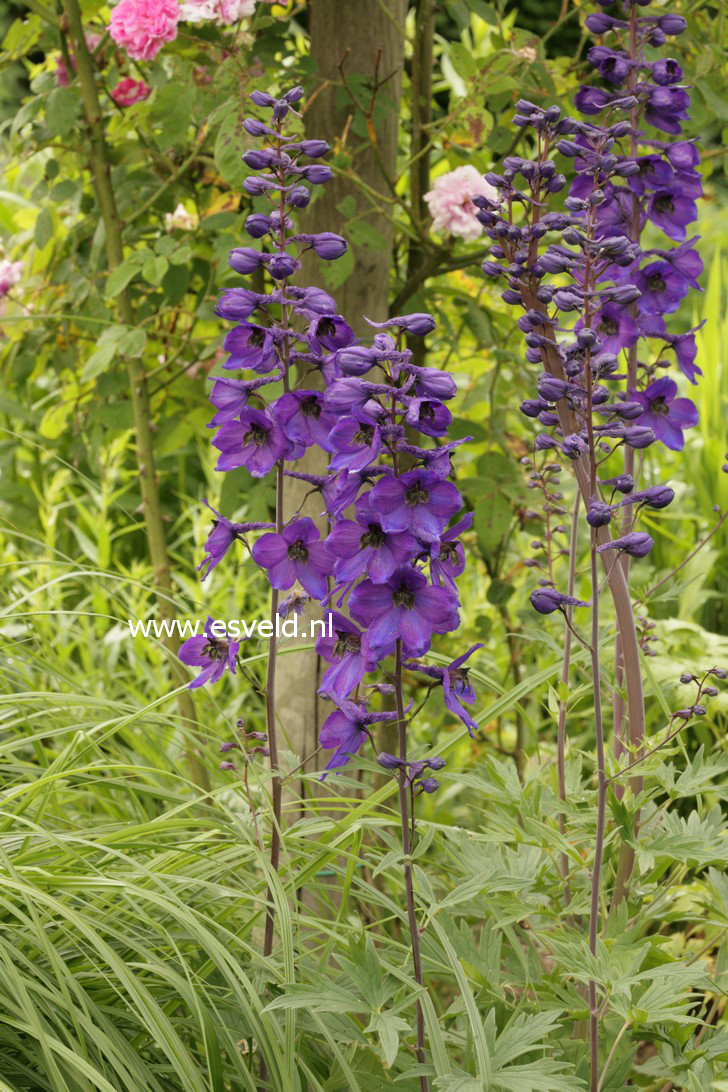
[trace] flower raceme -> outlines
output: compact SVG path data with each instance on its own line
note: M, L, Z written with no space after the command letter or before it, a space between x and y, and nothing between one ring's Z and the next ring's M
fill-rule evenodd
M632 474L599 480L596 470L623 448L627 470L631 470L634 452L658 442L677 452L684 446L684 432L698 423L698 412L690 399L678 396L678 382L660 372L671 365L670 350L688 381L697 383L695 330L672 334L667 325L691 289L698 288L702 262L687 228L697 217L696 200L702 193L698 152L682 134L690 99L677 61L651 61L645 50L686 29L682 17L638 14L645 5L626 4L624 20L600 11L587 16L587 25L595 34L612 35L615 43L595 46L588 55L603 84L580 88L574 102L585 119L563 116L558 107L542 108L522 98L516 105L515 125L531 134L534 157L506 156L502 173L485 175L498 192L498 200L475 196L479 218L493 244L483 272L504 280L503 301L523 309L517 324L526 335L526 360L545 365L534 398L527 399L520 408L544 429L535 436L533 467L541 452L547 460L558 454L586 469L592 495L585 498L585 518L600 542L599 551L617 550L639 559L652 549L652 537L632 529L636 516L655 496L645 494L620 516L622 536L609 543L603 538L616 513L614 492L635 489ZM535 610L545 614L583 603L556 591L550 578L530 597ZM553 156L555 152L573 163L574 176L559 209L551 210L552 198L568 185ZM641 236L648 223L665 239L655 250L643 250ZM665 507L675 495L668 487L658 486L658 507ZM672 143L664 135L681 137Z
M224 290L216 314L233 325L223 340L227 356L220 375L211 377L213 447L219 452L216 469L223 472L243 467L258 479L276 472L281 490L287 476L302 478L321 496L328 525L323 535L310 517L297 515L285 523L279 506L276 524L236 523L212 509L215 520L205 546L205 576L210 575L237 542L243 542L274 588L291 594L278 613L297 608L309 597L323 604L332 627L315 644L326 664L319 691L338 706L323 725L320 743L334 752L327 768L339 768L371 737L369 725L397 717L369 707L391 684L375 681L384 661L399 649L403 671L428 675L428 666L416 659L427 655L433 636L455 631L459 625L457 581L466 561L460 537L472 524L472 514L461 515L463 500L452 480L451 455L462 441L446 442L452 416L446 404L457 392L453 378L441 370L415 365L407 340L431 333L435 324L431 315L419 313L368 322L373 329L370 345L360 342L330 296L321 289L294 284L305 251L324 261L337 261L346 251L346 241L335 232L301 233L295 229L296 211L309 203L311 186L324 185L333 175L321 160L328 151L328 144L289 133L303 90L294 87L280 98L254 91L251 101L271 113L270 123L248 117L243 128L261 144L244 152L243 159L252 172L243 184L253 204L244 226L255 245L235 246L230 255L230 269L243 277L262 270L268 283L265 292L237 286ZM476 725L463 706L475 700L464 663L480 645L428 676L440 685L446 708L474 730ZM180 657L205 669L194 684L222 677L221 662L234 669L230 643L223 658L213 644L184 644ZM329 455L327 474L314 477L296 470L296 463L312 445ZM418 791L433 792L438 783L407 761L400 769ZM249 535L259 529L265 532L251 545ZM481 179L480 193L496 192Z

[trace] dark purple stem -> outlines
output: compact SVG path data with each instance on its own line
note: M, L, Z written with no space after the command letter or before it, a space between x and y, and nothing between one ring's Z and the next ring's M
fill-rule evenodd
M415 910L412 874L411 849L408 809L407 744L407 723L405 716L402 683L402 642L399 638L396 643L394 680L399 742L399 757L402 763L398 776L400 813L406 902L415 980L419 986L423 986L419 931ZM419 998L416 1003L416 1051L418 1062L424 1066L426 1060L424 1048L424 1016ZM424 1074L420 1076L420 1092L429 1092L429 1078Z
M559 709L557 744L558 791L560 803L565 804L566 796L565 762L567 702L561 699ZM569 563L567 592L569 596L573 596L575 583L576 559L578 540L578 516L580 504L580 494L577 488L573 509L569 551ZM568 685L570 670L572 635L570 625L566 625L564 645L564 653L561 680L564 685ZM561 853L560 868L564 886L564 906L568 907L571 897L568 879L569 869L567 853ZM565 812L561 810L559 816L559 828L563 838L566 833ZM570 624L573 608L566 607L566 622Z

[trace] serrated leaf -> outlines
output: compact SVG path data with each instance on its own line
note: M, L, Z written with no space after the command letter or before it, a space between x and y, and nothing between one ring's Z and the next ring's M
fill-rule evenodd
M73 129L80 113L81 105L78 91L70 87L58 87L48 97L46 105L46 122L51 132L57 136L65 136Z
M375 1013L372 1017L369 1025L366 1030L378 1035L381 1045L385 1068L390 1068L396 1059L399 1049L399 1033L409 1031L409 1025L404 1019L390 1013Z

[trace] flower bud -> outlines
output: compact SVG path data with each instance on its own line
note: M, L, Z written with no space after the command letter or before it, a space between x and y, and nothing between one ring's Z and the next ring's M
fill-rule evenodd
M241 274L252 274L262 263L263 259L260 252L251 248L245 247L237 247L230 252L229 259L230 266L237 272Z
M317 185L323 184L329 182L333 177L333 172L329 167L322 165L314 164L302 168L301 172L304 178L312 184Z
M295 271L299 264L291 256L284 252L279 252L271 256L267 264L268 269L272 277L276 280L282 280L292 275Z
M255 213L247 217L245 221L245 229L250 236L254 238L261 238L270 232L271 226L271 220L269 216L261 213Z
M289 206L301 209L307 207L310 202L310 191L304 186L300 185L295 187L288 192L287 199Z
M255 90L250 95L251 101L256 105L263 107L272 107L276 101L273 96L265 92Z
M438 756L434 756L426 761L426 765L433 770L439 770L443 769L446 765L445 761L442 757Z
M587 523L592 527L597 528L609 524L614 515L615 509L607 503L597 499L591 499L589 505L586 516Z
M331 232L322 232L312 237L312 246L318 256L325 260L330 261L340 258L347 250L347 242L340 236Z

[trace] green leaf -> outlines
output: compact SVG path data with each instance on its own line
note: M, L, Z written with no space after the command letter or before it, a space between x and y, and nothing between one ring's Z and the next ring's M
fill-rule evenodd
M515 591L514 586L497 579L491 581L486 596L489 602L497 606L506 604Z
M53 135L64 136L71 132L75 125L80 112L81 105L78 92L71 87L58 87L49 95L46 106L46 122Z
M387 241L384 235L370 224L364 221L353 221L346 228L346 234L348 239L355 245L374 250L382 250L387 246Z
M140 357L145 349L147 341L147 334L145 330L136 328L131 328L121 337L118 343L118 350L121 355L128 357Z
M369 1025L366 1031L375 1033L379 1036L385 1068L390 1068L396 1059L399 1049L399 1032L408 1032L409 1028L407 1021L390 1013L378 1013L373 1015Z
M244 147L242 130L238 107L234 105L222 121L216 135L213 154L216 167L224 181L235 189L239 188L248 171L241 158Z
M34 241L36 246L39 250L43 250L50 241L53 235L53 219L49 208L44 208L38 216L35 224L34 235Z
M450 59L457 73L465 79L471 79L475 77L478 70L477 62L469 50L461 43L456 42L451 45L450 50Z
M179 83L171 82L157 93L153 111L154 122L159 126L159 140L162 147L184 142L192 119L196 90L190 86L181 91Z
M129 259L125 261L114 270L110 274L107 281L105 294L107 298L112 298L119 294L131 281L136 275L138 271L138 261Z
M512 520L512 510L509 501L500 495L494 495L488 504L479 505L475 512L474 526L481 551L487 557L491 557L502 543L508 533Z
M116 344L106 344L99 347L86 361L81 374L81 381L86 382L101 374L108 366L114 358L116 354Z
M162 255L151 255L144 263L141 270L143 278L149 283L155 286L159 285L162 281L169 267L169 263L166 257Z
M327 262L323 265L323 279L327 288L334 290L342 286L353 272L355 264L355 258L352 250L348 249L341 258L335 261Z

